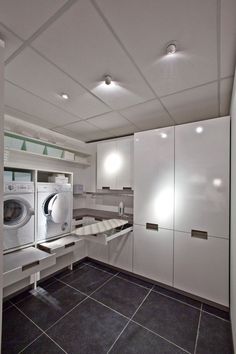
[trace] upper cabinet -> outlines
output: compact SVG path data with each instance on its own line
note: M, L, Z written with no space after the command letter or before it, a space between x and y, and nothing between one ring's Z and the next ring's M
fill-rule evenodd
M114 141L105 142L97 144L97 189L101 189L108 188L116 190L122 190L127 188L131 189L133 186L133 137Z
M162 228L173 229L174 190L174 127L168 127L166 128L136 133L134 137L134 196L134 220L135 224L146 225L146 223L155 223Z
M211 236L223 237L227 238L229 235L229 180L230 140L230 121L229 117L221 118L188 124L175 127L175 230L189 232L193 229L205 231Z

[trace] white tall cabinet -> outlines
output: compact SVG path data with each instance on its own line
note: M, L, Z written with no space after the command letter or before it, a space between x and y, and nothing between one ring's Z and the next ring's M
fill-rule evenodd
M134 247L133 272L152 279L169 285L173 285L173 221L174 199L174 127L167 127L167 128L148 131L135 134L134 141L134 236Z
M230 117L221 118L183 125L175 127L175 210L174 227L175 231L174 238L174 286L179 289L184 290L226 306L229 304L229 272L228 268L229 258L229 187L230 133Z
M120 140L104 142L97 144L97 189L109 188L110 189L122 190L125 188L133 188L133 137L129 137Z

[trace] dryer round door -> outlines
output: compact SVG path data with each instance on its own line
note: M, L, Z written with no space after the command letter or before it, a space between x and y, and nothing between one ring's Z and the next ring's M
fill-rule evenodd
M50 197L45 204L46 207L47 205L47 210L45 210L45 214L49 216L52 222L57 223L63 223L67 220L69 209L68 201L68 197L63 193L58 193L51 196Z
M3 225L4 229L17 229L22 227L28 223L28 222L34 214L34 211L28 201L23 198L19 197L11 196L5 196L4 199L4 216Z

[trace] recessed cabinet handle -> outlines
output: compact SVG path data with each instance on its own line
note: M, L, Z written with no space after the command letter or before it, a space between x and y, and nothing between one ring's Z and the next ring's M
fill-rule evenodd
M75 245L75 242L71 242L71 243L65 245L65 248L67 248L71 247Z
M193 230L192 228L191 233L191 237L193 237L203 239L208 239L208 233L205 231L197 230Z
M152 223L146 223L146 229L151 230L159 231L158 230L158 224Z
M22 271L24 271L31 268L36 266L39 265L40 261L38 260L33 262L32 262L23 266L22 267Z
M110 187L108 186L102 186L102 189L105 190L110 190Z
M127 190L131 191L132 189L132 187L123 187L123 190Z

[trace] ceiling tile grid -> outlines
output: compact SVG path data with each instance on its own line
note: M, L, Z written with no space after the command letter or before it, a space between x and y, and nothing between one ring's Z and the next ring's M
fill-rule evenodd
M137 131L211 118L228 114L229 110L236 53L236 25L234 17L236 10L236 0L206 0L201 2L193 0L128 0L22 0L20 6L18 0L0 0L0 37L6 41L6 110L27 121L56 130L85 141L131 134ZM166 55L167 44L174 40L177 46L177 52L174 56ZM103 82L105 73L112 77L112 84L108 86ZM61 99L60 94L66 92L70 98L66 101Z

